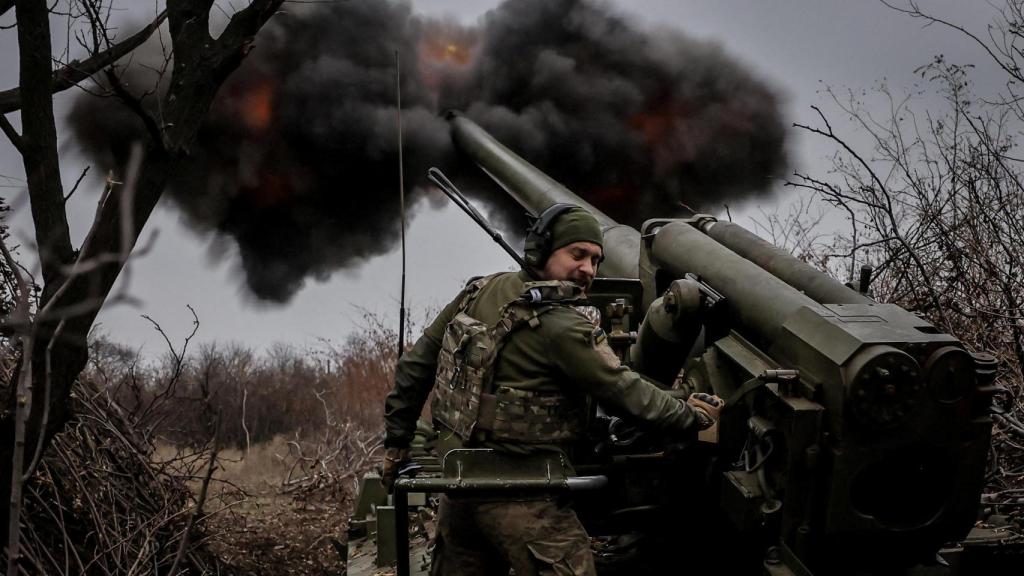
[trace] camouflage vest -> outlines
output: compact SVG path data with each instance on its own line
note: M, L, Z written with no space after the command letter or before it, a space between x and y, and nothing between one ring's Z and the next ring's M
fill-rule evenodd
M555 281L526 283L523 295L502 307L496 325L490 326L468 315L468 309L482 289L495 275L473 281L465 291L455 316L446 328L439 356L431 411L434 418L452 430L465 442L489 440L529 443L563 443L575 439L585 426L585 410L581 402L572 400L561 392L521 390L505 386L493 387L494 369L502 348L512 333L525 327L532 329L540 325L540 317L557 306L578 303L583 297L581 288L572 283Z

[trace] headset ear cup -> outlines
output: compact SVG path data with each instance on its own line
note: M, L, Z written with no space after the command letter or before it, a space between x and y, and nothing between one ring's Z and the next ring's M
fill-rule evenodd
M534 268L538 267L543 259L543 248L536 235L532 230L528 234L524 244L524 260L527 265Z
M527 266L532 267L536 267L536 258L534 250L527 244L524 250L524 261Z
M574 205L562 203L556 203L544 210L532 223L528 230L524 245L524 261L530 268L540 268L550 254L552 241L552 234L551 227L555 221L561 214L578 207Z

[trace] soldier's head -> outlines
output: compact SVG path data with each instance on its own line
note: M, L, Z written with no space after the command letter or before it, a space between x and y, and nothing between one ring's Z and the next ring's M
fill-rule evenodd
M579 207L565 204L555 204L543 212L529 230L526 239L525 258L529 273L541 280L569 280L588 288L596 274L598 266L603 257L603 236L600 225L592 214Z

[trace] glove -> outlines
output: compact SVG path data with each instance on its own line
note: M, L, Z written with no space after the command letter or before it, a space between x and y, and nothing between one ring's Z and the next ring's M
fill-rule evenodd
M692 394L686 401L696 413L700 422L700 426L702 430L709 428L719 420L721 411L725 404L724 400L717 396L701 393Z
M381 484L389 493L392 490L402 463L409 458L409 448L390 447L385 449L383 460L381 467Z

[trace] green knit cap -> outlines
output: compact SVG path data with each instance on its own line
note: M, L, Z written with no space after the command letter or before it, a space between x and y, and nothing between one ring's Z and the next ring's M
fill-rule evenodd
M560 215L552 225L551 234L552 243L551 250L553 251L575 242L583 241L595 243L603 248L603 236L600 224L592 214L582 208L576 207Z

